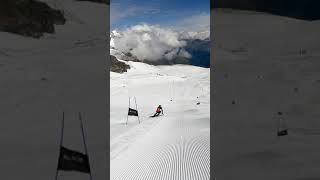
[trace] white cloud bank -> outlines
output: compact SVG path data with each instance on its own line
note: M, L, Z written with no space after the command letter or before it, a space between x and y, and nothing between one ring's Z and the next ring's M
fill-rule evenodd
M157 25L140 24L128 28L124 30L116 32L116 30L112 33L117 34L112 40L110 45L114 47L118 50L124 52L129 52L134 55L141 60L148 59L146 60L154 61L164 59L170 60L179 56L189 58L192 56L182 47L186 47L186 42L179 39L180 35L179 33L171 29L167 28L163 28Z
M153 14L159 12L159 9L156 8L151 6L138 6L133 4L125 8L119 3L112 3L110 9L110 18L111 26L119 20L126 19L124 18L140 15L140 16L146 14Z
M180 30L182 30L190 32L190 31L197 32L210 31L210 14L208 13L202 12L204 13L195 14L191 16L189 16L183 19L177 23L175 29Z

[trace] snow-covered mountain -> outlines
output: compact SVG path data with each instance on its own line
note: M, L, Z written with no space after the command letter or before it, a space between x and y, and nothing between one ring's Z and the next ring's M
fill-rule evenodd
M110 32L110 47L111 49L115 49L114 39L117 38L121 38L120 32L119 34L116 30L114 30Z
M183 39L191 39L195 40L193 39L204 40L209 40L210 38L210 30L206 30L208 31L191 32L193 31L188 32L184 31L180 33L180 38Z

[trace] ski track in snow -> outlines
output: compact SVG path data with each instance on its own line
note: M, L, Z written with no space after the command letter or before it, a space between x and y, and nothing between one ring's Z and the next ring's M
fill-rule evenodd
M64 10L67 20L66 25L55 25L55 34L45 34L40 39L36 39L5 32L0 32L0 79L1 83L0 94L2 107L0 111L2 123L1 128L2 134L1 138L2 146L0 153L1 179L54 179L59 153L59 146L62 110L66 113L65 136L63 145L77 151L83 152L83 145L80 132L79 125L74 116L78 112L82 112L84 116L83 120L89 156L93 179L107 179L107 153L109 153L106 139L108 130L106 128L108 117L106 110L108 103L104 98L108 90L104 74L105 65L107 58L108 35L106 34L109 22L96 17L106 17L110 10L106 5L89 2L79 2L71 0L40 0L47 2L53 7ZM58 179L80 180L89 179L87 174L76 172L64 172L60 171Z
M209 85L210 81L209 76L209 69L183 65L165 66L152 66L141 63L129 62L131 68L127 73L121 74L111 73L111 145L111 180L195 180L210 180L210 104L209 100L210 92ZM141 123L139 124L136 117L129 117L128 126L125 125L128 102L128 94L132 97L136 96ZM158 104L162 104L164 111L164 115L156 118L149 118ZM201 104L197 106L197 95ZM169 100L173 97L173 101Z

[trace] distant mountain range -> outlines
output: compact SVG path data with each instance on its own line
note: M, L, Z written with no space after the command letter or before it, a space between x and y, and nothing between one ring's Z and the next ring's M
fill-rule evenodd
M185 41L187 41L187 44L185 48L187 52L189 52L192 56L192 57L189 62L192 65L209 68L210 66L210 40L208 39L200 40L202 39L190 39Z
M169 60L165 59L165 58L157 60L157 61L145 59L138 59L135 55L130 52L122 52L117 49L114 45L114 38L121 38L121 35L116 31L112 31L110 34L110 54L122 60L129 61L137 61L155 65L162 65L183 64L187 64L201 67L210 68L210 31L198 32L180 32L180 39L187 43L185 47L183 47L187 52L191 54L191 58L188 58L180 56L179 55L173 59Z
M248 10L262 12L283 16L306 20L320 20L320 13L319 9L320 5L320 0L214 0L211 4L211 9L218 8L228 8L242 10Z

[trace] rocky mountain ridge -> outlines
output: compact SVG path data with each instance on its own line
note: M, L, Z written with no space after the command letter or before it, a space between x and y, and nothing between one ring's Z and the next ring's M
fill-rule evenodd
M23 36L27 36L35 38L39 38L43 36L44 33L54 33L55 31L54 25L61 25L65 24L66 20L62 12L59 10L54 9L47 5L46 3L34 0L14 0L16 1L8 0L0 0L0 31L3 31L18 34Z

